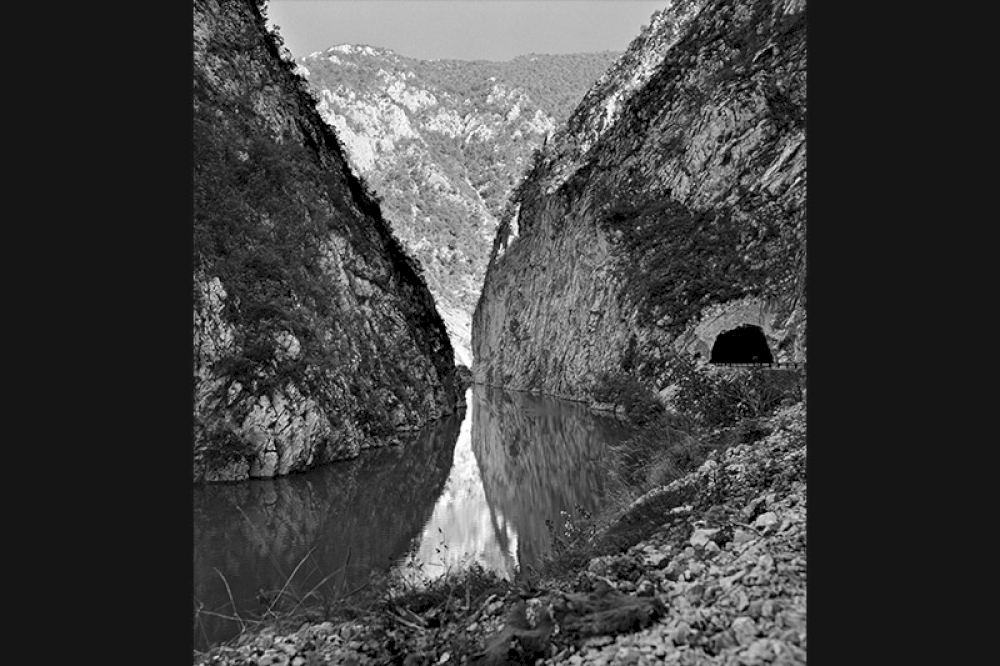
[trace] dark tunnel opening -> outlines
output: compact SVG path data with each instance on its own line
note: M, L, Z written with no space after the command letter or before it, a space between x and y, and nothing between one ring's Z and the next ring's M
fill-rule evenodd
M712 348L710 360L711 363L773 363L774 359L761 328L753 325L742 325L722 333L717 338Z

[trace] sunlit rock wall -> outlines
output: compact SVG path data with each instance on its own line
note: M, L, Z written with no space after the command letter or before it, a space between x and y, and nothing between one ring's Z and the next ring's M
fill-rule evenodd
M750 298L756 305L754 318L767 332L780 360L805 360L806 104L806 3L780 0L677 0L669 5L585 97L564 128L558 130L519 189L499 226L482 294L473 319L474 380L479 383L587 400L596 379L604 373L629 373L648 379L658 390L664 361L673 352L693 353L700 343L710 348L720 323L743 323L739 313Z

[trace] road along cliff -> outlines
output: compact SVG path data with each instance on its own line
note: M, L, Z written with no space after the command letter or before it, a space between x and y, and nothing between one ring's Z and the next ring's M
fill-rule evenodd
M400 440L403 433L456 410L462 402L451 343L419 267L398 242L366 184L352 172L338 138L316 112L316 102L261 16L264 3L253 0L195 0L193 88L194 160L193 402L194 416L194 477L197 482L278 476L358 454L361 449Z
M664 367L677 353L708 360L720 335L739 329L758 328L774 361L806 361L806 4L804 0L677 0L657 14L544 147L508 205L496 235L482 293L472 322L475 382L587 400L598 377L622 373L645 380L658 390L665 388Z

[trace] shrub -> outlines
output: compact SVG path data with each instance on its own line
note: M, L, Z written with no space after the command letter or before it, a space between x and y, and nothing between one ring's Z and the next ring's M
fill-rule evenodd
M622 298L636 306L640 325L657 323L677 332L709 303L721 303L747 296L788 296L804 275L804 212L793 207L788 208L764 194L740 191L740 206L694 209L672 198L669 192L657 197L623 188L608 197L601 223L623 258L614 270L623 282Z
M619 373L605 372L598 376L591 389L591 395L595 401L623 406L627 417L639 426L643 425L664 412L664 406L652 393L646 386L630 375Z
M632 490L640 493L652 487L669 483L702 462L708 450L689 432L683 419L664 411L655 418L651 418L647 423L627 440L612 447L612 475L620 491Z
M226 468L231 464L252 458L254 454L254 447L250 442L242 439L227 425L215 425L207 427L196 419L196 428L203 432L194 438L195 445L193 452L194 465L196 470L202 470L206 473Z
M698 368L690 357L683 355L675 355L667 362L667 373L670 382L679 388L672 401L676 408L709 427L729 427L747 419L757 419L771 414L785 400L801 400L804 378L800 370L755 368L738 370L709 367Z

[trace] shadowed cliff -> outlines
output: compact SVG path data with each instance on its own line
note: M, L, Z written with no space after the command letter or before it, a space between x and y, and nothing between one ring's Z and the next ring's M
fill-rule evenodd
M356 455L361 449L397 440L397 434L453 412L461 401L451 345L416 261L408 256L383 218L377 201L349 167L338 139L315 111L315 101L266 27L260 4L252 0L194 0L194 144L194 476L196 480L234 480L281 475Z

